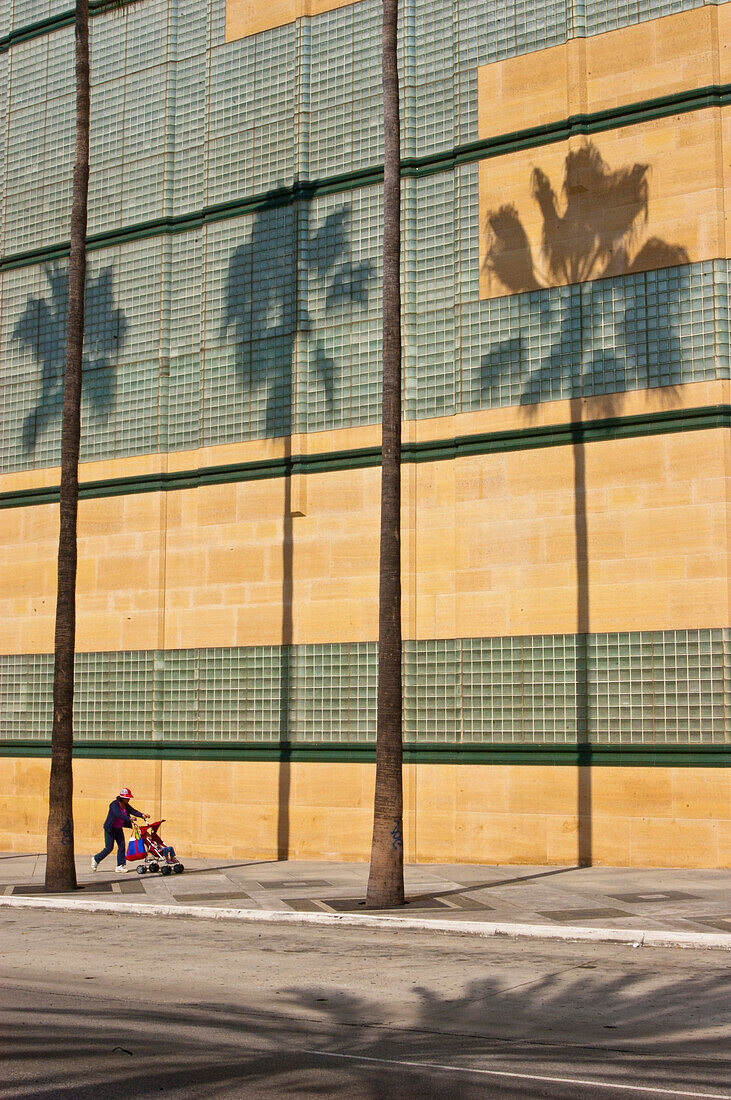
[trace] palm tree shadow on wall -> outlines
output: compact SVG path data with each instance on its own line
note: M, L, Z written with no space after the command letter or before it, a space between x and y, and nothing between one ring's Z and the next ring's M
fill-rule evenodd
M339 308L367 306L374 267L371 261L353 262L351 255L351 206L340 204L311 229L311 199L306 197L291 205L266 207L256 214L248 239L233 250L229 262L220 337L234 337L236 379L250 416L252 435L283 437L285 459L292 459L291 435L294 430L298 358L309 365L306 388L315 388L328 420L334 421L336 375L341 366L329 352L307 307L313 282L317 289L320 318L332 318ZM277 851L279 861L289 858L292 724L296 686L293 666L293 517L300 513L293 502L291 475L285 477L283 509L281 659L279 675L279 743ZM304 431L307 427L305 413L298 418Z
M594 144L588 141L565 157L561 200L541 168L532 170L531 192L542 219L540 247L534 249L514 203L487 212L483 226L488 244L482 271L512 294L526 295L526 317L521 319L518 335L495 343L481 360L481 398L486 404L508 375L520 371L520 402L528 418L536 417L538 402L569 397L572 429L574 528L576 575L575 731L579 758L577 800L579 864L590 865L593 860L591 762L593 699L591 695L588 638L591 629L583 399L593 396L592 418L599 419L621 414L627 389L651 385L650 364L658 352L674 362L680 349L671 324L672 302L666 303L667 323L655 322L664 344L652 339L637 280L628 279L620 310L608 338L600 325L597 339L581 283L689 263L687 250L653 236L643 240L648 219L650 165L639 163L611 170ZM548 313L543 289L559 286L573 287L574 297L557 322ZM542 329L551 322L556 332L547 349L530 363L527 327Z
M66 355L66 322L68 306L68 271L66 265L52 264L44 268L50 294L44 297L28 296L25 306L14 327L12 338L29 349L40 367L40 389L33 408L24 419L22 430L22 448L25 455L34 452L43 433L52 421L61 419ZM114 408L117 388L116 359L126 339L127 321L124 312L114 305L113 270L111 265L102 269L96 277L87 276L85 299L84 382L83 395L95 422L102 424L107 422Z

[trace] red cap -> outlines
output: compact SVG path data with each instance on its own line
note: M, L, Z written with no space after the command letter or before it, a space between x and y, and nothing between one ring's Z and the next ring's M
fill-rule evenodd
M122 788L118 797L119 798L128 800L132 798L132 792L127 787Z

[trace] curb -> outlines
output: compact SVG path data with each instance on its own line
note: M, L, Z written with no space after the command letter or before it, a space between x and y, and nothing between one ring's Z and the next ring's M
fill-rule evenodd
M558 927L534 924L433 920L378 915L301 912L272 910L248 910L184 905L119 903L96 900L1 896L0 907L158 917L180 917L209 920L368 928L395 931L425 931L478 936L486 938L502 936L506 937L619 943L639 947L675 947L731 950L731 934L580 927Z

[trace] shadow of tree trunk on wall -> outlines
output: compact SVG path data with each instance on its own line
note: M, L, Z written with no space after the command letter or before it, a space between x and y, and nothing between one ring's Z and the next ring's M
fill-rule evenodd
M291 775L291 747L290 742L292 678L291 673L293 634L293 532L291 476L286 476L284 487L282 558L282 610L281 651L279 740L281 745L278 769L277 836L277 860L289 859ZM291 448L287 440L287 457L291 457Z
M532 193L543 220L540 244L531 241L515 206L509 203L487 213L482 227L489 245L482 267L512 295L525 295L517 301L520 314L518 334L497 342L483 357L481 386L484 403L500 388L504 373L521 374L519 401L528 420L536 418L539 403L568 398L572 430L575 585L574 716L563 733L567 740L573 736L585 762L577 768L578 861L585 866L593 862L593 827L591 745L597 741L595 670L590 646L591 606L585 436L586 398L593 398L591 419L603 419L621 414L627 389L651 386L650 312L640 299L645 291L639 272L688 263L687 250L653 237L639 244L648 218L648 165L639 163L611 170L589 140L566 155L561 202L546 174L538 166L532 172ZM609 333L595 316L591 285L597 280L619 275L630 276ZM672 362L677 341L670 324L671 302L665 302L667 324L655 318L658 345ZM536 356L534 332L550 332L549 344ZM565 288L553 292L552 304L545 299L548 287Z
M590 738L589 719L588 650L588 635L590 627L588 543L586 504L586 469L583 431L581 425L581 410L579 401L571 401L572 432L574 517L576 575L576 630L577 634L575 659L576 691L576 729L578 746L588 748ZM593 863L592 782L591 766L579 764L577 772L578 864L588 866Z
M259 436L283 438L285 461L292 460L292 432L307 430L307 409L297 409L298 392L304 395L308 387L316 387L329 417L334 415L336 374L344 366L328 355L310 314L309 297L314 289L326 317L344 303L367 304L374 268L370 261L354 263L351 258L351 206L340 204L311 229L312 201L307 195L288 207L274 205L255 214L248 238L231 252L220 336L234 338L237 393L243 398L242 415L249 422L238 426L237 438ZM284 480L282 527L281 646L277 690L279 705L278 727L280 750L278 779L277 856L281 861L289 857L291 776L291 744L296 735L296 650L294 645L293 590L294 516L302 514L299 501L293 501L292 475L288 472Z

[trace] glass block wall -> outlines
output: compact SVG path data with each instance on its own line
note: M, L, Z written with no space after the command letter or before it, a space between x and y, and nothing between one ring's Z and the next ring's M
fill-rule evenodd
M381 164L379 2L366 0L231 43L224 42L222 0L140 0L126 9L91 19L93 88L90 205L91 261L89 281L83 459L90 460L378 422L379 412L381 188L341 177ZM478 297L478 165L470 164L405 182L404 243L405 415L410 418L728 377L729 263L723 259L484 301ZM0 473L58 464L65 315L65 262L52 252L68 235L73 143L73 28L64 26L15 41L7 36L64 6L6 0L0 70L1 214L0 239ZM637 3L405 0L402 16L403 144L406 159L448 151L477 137L477 65L698 6L699 0Z
M727 715L731 709L731 630L715 630L407 641L404 654L404 740L414 744L511 744L718 745L727 743ZM358 743L375 741L377 654L375 643L78 654L74 728L81 741L213 741L317 743ZM50 655L0 656L0 737L6 741L50 738L53 663Z

